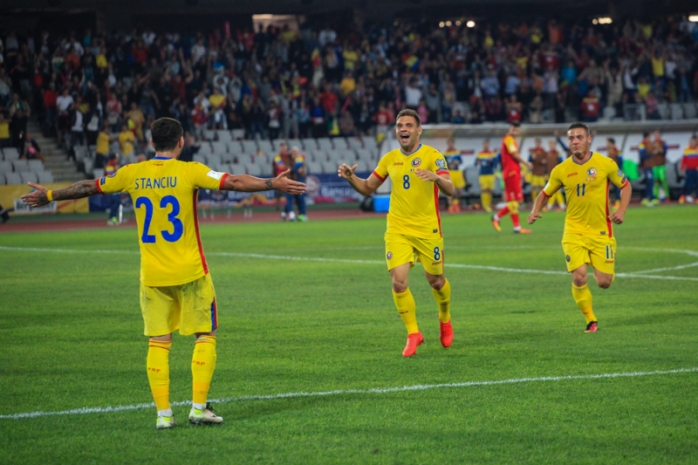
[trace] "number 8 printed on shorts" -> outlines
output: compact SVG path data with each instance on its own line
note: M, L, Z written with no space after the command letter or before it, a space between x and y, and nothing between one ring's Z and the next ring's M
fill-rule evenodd
M441 258L441 253L439 247L435 247L433 251L434 253L434 259L435 261L439 261Z

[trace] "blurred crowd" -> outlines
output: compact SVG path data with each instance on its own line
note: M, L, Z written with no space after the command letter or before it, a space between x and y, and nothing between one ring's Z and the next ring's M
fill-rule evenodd
M5 127L16 129L9 144L20 144L28 115L37 114L46 135L54 135L68 147L83 143L94 145L102 130L133 151L131 144L144 144L149 121L165 115L179 119L190 134L200 139L206 129L243 129L246 138L282 138L372 135L382 132L394 122L395 113L404 108L414 108L425 123L479 123L487 121L564 122L570 118L595 122L609 106L620 117L629 104L645 104L647 118L659 118L658 106L664 102L693 102L698 96L698 25L681 18L657 18L648 24L633 20L603 25L564 24L555 20L467 26L465 21L431 24L400 24L339 33L329 25L319 27L304 23L297 31L287 26L234 31L226 25L208 32L155 34L151 29L135 30L128 34L81 31L58 37L45 32L36 35L4 34L0 46L0 140Z

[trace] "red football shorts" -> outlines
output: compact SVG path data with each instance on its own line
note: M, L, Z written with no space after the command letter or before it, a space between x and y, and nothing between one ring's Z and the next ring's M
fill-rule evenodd
M522 203L524 200L521 183L521 174L517 172L511 172L504 175L505 193L505 197L507 202L516 201Z

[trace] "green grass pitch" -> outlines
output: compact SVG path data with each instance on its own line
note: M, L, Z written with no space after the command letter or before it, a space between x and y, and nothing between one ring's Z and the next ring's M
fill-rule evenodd
M16 418L20 413L131 406L152 402L144 369L147 346L138 303L139 256L135 228L0 235L0 463L402 464L539 463L697 463L698 451L698 265L698 249L696 208L676 207L629 210L625 224L616 228L618 278L608 291L591 286L601 331L584 335L584 321L572 299L560 244L564 214L547 213L528 237L511 234L509 219L503 220L504 232L494 233L486 215L444 216L446 273L452 284L452 311L456 342L447 351L439 345L436 305L419 266L411 271L411 288L417 301L419 323L427 341L412 359L401 357L406 332L394 307L384 261L383 218L286 224L204 225L201 234L219 301L218 363L210 396L226 423L219 427L197 428L186 424L187 405L179 404L173 410L181 426L170 431L156 431L154 407ZM175 337L171 355L172 401L190 400L192 338ZM654 373L641 376L593 377L637 372ZM422 390L389 390L422 384ZM474 382L457 386L434 385Z

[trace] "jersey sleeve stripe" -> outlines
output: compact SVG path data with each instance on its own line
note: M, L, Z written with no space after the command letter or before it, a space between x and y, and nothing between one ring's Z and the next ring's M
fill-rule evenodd
M193 190L193 216L197 243L202 265L205 274L209 274L209 272L200 236L198 221L197 203L198 193L198 189Z
M103 192L100 186L100 179L95 179L95 184L97 191L101 194L103 194Z
M439 170L435 172L437 173L436 174L440 176L442 175L446 175L450 176L450 172L447 170Z
M550 197L552 196L550 195L548 195L545 191L545 190L540 191L544 194L542 195L544 195L549 198Z
M625 179L625 182L622 184L621 189L622 189L629 185L630 184L628 179Z
M224 173L220 180L219 186L219 190L224 190L224 186L226 178L230 175L228 173Z
M374 170L372 174L378 178L379 180L384 181L385 181L386 178L381 176L377 173L378 172Z

